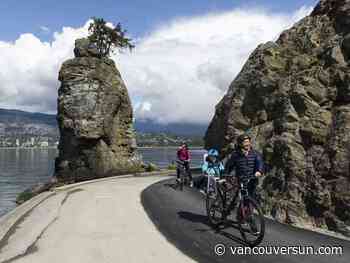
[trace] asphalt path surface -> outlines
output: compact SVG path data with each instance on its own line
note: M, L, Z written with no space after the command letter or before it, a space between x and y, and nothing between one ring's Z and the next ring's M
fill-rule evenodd
M246 254L242 254L246 246L237 228L233 226L216 230L211 227L206 216L205 196L194 189L186 187L181 191L175 188L175 179L171 179L156 183L150 186L143 191L141 197L142 203L148 215L161 233L182 252L199 262L225 262L246 263L250 262L259 263L279 263L304 262L327 263L333 262L340 263L350 263L350 241L344 240L314 232L297 228L279 223L272 220L266 219L266 227L265 236L263 242L250 253ZM338 247L340 246L342 250L342 255L297 255L293 252L306 252L305 246L311 246L316 250L325 246L328 251L330 246ZM263 251L271 254L259 255L253 253ZM221 255L220 256L215 253L216 248ZM279 253L275 253L276 249L280 249ZM223 244L225 252L221 246Z

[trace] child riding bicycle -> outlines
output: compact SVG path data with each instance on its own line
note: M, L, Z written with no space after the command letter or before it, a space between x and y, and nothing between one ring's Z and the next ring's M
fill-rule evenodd
M207 154L203 163L202 168L203 175L197 178L194 184L195 187L206 193L209 191L207 190L213 190L213 189L215 182L215 178L220 178L224 170L224 166L222 162L219 160L219 154L217 150L215 149L210 149Z

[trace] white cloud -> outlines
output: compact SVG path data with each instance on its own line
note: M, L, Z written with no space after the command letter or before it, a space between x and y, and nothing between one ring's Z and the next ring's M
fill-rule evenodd
M33 34L22 34L14 43L0 42L0 107L54 113L56 112L57 89L59 85L57 79L60 66L63 61L74 56L73 55L74 39L87 35L88 22L84 27L77 29L68 27L64 27L60 33L54 33L53 40L51 43L43 42Z
M235 10L219 14L211 14L199 17L178 19L162 26L146 37L140 40L133 54L124 54L116 58L132 97L142 102L135 104L136 115L140 118L148 118L157 120L161 122L173 122L177 121L207 123L211 118L216 104L225 93L230 83L239 71L249 55L260 43L269 41L276 38L282 31L311 12L311 8L304 7L291 14L271 14L260 10ZM144 101L151 107L144 108Z
M209 121L214 111L215 104L219 101L251 52L259 44L275 38L283 30L310 12L310 8L304 7L291 14L273 14L257 10L235 10L218 14L210 14L196 17L177 19L158 28L148 35L137 40L137 47L131 54L127 52L116 56L115 59L126 83L133 101L136 118L148 118L162 122L173 122L178 121L204 123ZM87 35L88 22L84 27L78 29L67 27L63 28L62 32L56 32L51 43L43 42L32 34L23 34L14 43L0 42L0 107L9 108L15 108L32 111L55 112L56 108L57 89L59 85L57 78L60 65L65 60L73 56L74 39Z

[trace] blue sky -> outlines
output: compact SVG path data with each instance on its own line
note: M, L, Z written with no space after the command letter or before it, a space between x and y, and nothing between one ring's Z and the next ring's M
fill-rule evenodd
M177 17L189 17L210 12L216 12L225 11L239 7L250 9L251 8L263 8L273 12L291 12L304 5L309 6L315 5L316 0L290 0L286 1L276 0L180 0L173 1L157 0L131 0L127 1L105 0L93 1L87 0L0 0L0 15L1 19L0 36L0 40L7 41L13 41L17 39L20 34L29 32L34 34L44 40L50 40L51 34L39 28L43 26L48 28L51 32L60 31L63 26L68 26L77 27L82 25L92 16L104 17L107 21L122 22L131 34L136 37L142 36L150 32L165 21L168 21Z
M138 119L150 119L162 123L180 122L199 123L208 123L214 112L215 106L225 94L230 84L240 71L250 54L259 44L276 39L282 31L289 28L296 22L310 13L316 2L315 0L272 1L254 0L179 0L174 1L148 0L131 0L127 1L105 0L95 1L83 0L21 0L0 0L0 108L15 109L35 112L56 113L57 105L57 91L60 85L57 78L60 67L65 60L73 57L74 40L87 35L88 21L92 16L102 17L109 22L121 22L135 40L136 46L132 53L127 52L112 56L126 84L133 104L134 116Z

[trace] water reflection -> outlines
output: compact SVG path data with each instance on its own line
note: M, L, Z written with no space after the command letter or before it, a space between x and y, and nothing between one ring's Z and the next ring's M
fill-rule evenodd
M10 149L0 148L0 216L14 208L16 196L21 192L31 186L40 182L48 182L54 171L54 160L57 155L57 149L38 148ZM145 148L141 149L138 149L143 158L144 162L152 162L163 168L167 167L168 164L176 160L176 148ZM196 166L200 165L204 151L200 149L191 149L193 165Z
M41 182L47 182L52 174L54 167L54 159L57 153L56 149L37 149L34 148L30 149L0 149L0 216L7 212L15 207L15 199L18 193L35 184Z

